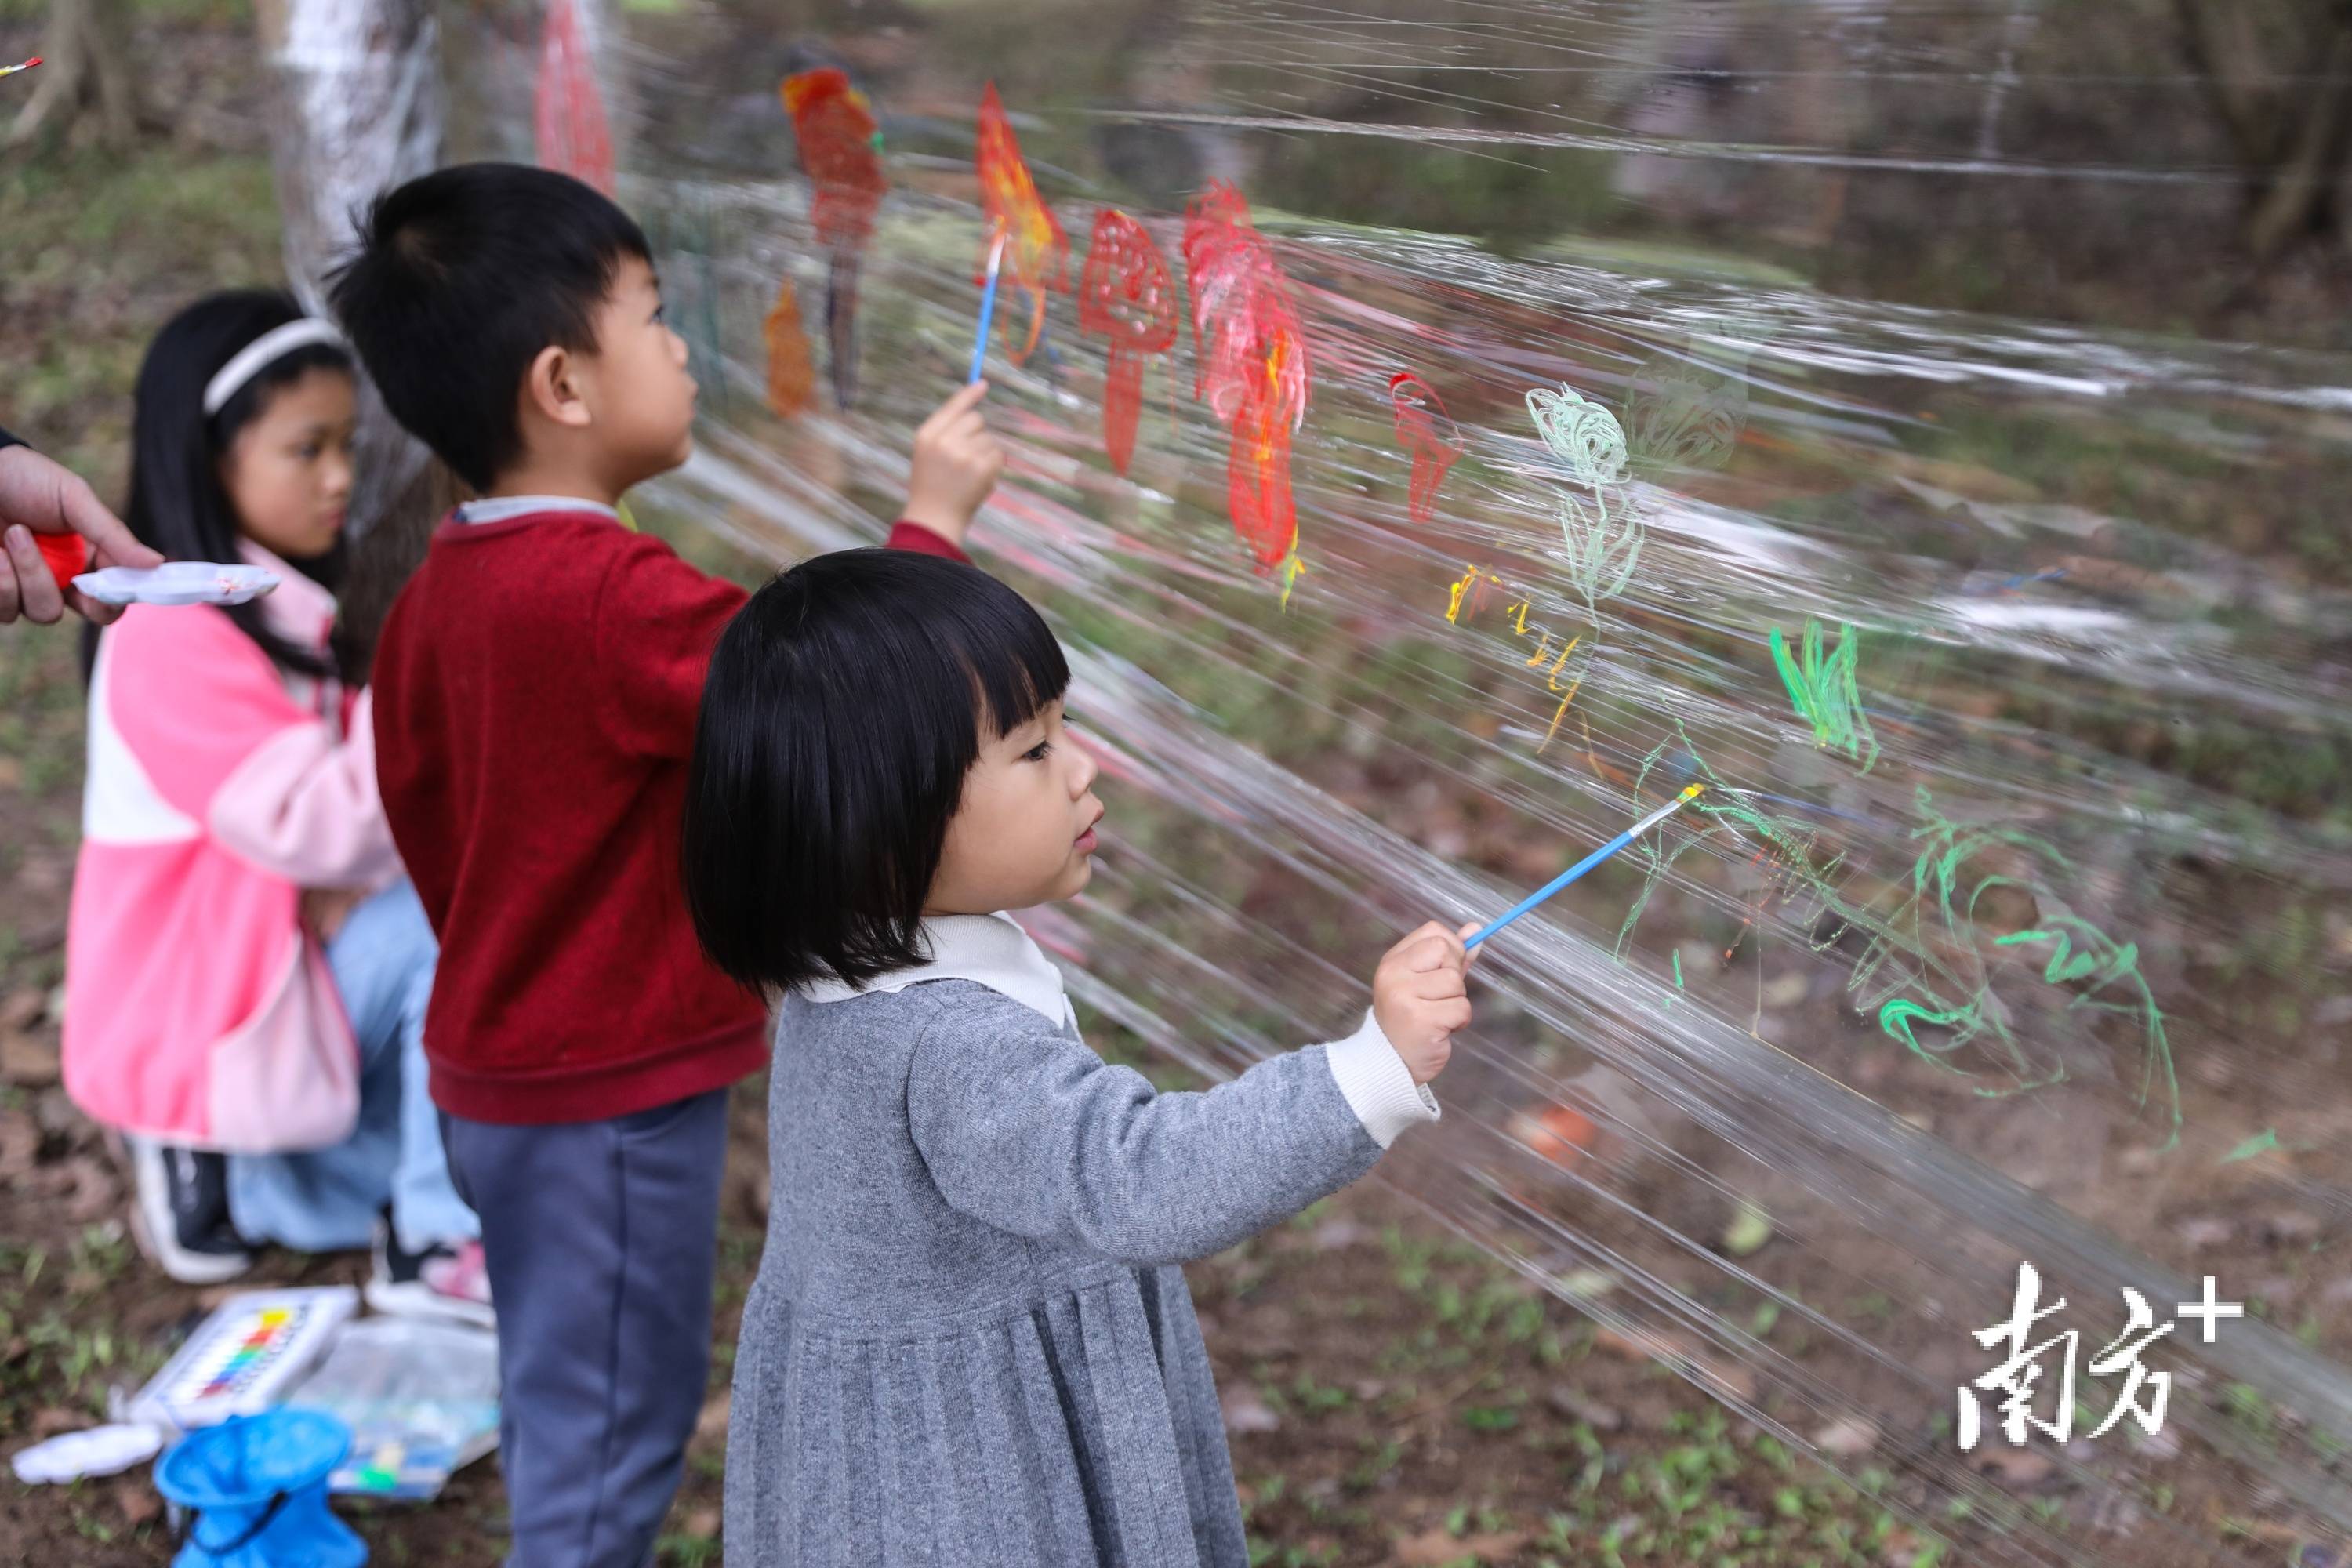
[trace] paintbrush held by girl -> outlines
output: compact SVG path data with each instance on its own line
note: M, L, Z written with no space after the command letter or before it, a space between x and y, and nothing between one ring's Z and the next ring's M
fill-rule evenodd
M781 999L769 1094L772 1194L767 1248L741 1323L730 1417L725 1529L731 1563L1199 1564L1241 1568L1249 1561L1213 1378L1180 1265L1233 1245L1366 1173L1402 1131L1439 1115L1429 1088L1470 1016L1462 929L1423 925L1381 960L1362 1025L1343 1039L1276 1056L1207 1092L1159 1093L1139 1073L1105 1063L1079 1037L1059 973L1005 911L1072 897L1087 885L1104 808L1092 791L1097 770L1066 727L1066 662L1043 620L1014 591L970 564L900 552L853 551L812 559L767 584L730 622L713 654L689 770L684 848L688 903L704 948L727 973Z

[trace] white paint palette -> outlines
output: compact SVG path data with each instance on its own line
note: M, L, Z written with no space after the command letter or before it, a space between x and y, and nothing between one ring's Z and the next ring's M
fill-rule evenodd
M340 1330L358 1310L358 1291L348 1286L243 1292L224 1301L192 1334L188 1341L131 1402L128 1417L163 1427L186 1430L272 1407L320 1359Z
M74 585L93 598L116 606L141 604L165 605L212 605L227 606L246 603L273 590L280 581L275 573L250 564L191 562L171 562L152 569L110 567L75 575Z

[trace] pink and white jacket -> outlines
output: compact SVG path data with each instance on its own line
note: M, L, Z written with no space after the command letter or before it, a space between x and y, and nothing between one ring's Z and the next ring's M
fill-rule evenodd
M369 694L346 692L339 683L284 672L218 608L133 606L100 636L89 693L84 823L68 931L62 1075L72 1100L101 1123L175 1144L237 1153L327 1147L349 1135L358 1107L358 1050L321 944L299 913L303 889L388 886L400 868L377 792ZM324 649L336 606L322 586L248 542L245 558L277 573L280 584L259 603L271 629L296 645Z

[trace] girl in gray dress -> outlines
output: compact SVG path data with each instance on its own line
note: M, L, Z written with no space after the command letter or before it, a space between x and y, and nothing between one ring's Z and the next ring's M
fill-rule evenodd
M1463 930L1424 925L1382 958L1362 1026L1345 1039L1275 1058L1204 1093L1160 1093L1138 1072L1105 1064L1080 1040L1057 971L1003 911L1073 896L1087 885L1100 818L1093 763L1064 733L1066 663L1045 623L1014 592L972 566L903 552L850 551L809 560L765 586L730 623L713 654L689 775L683 860L689 904L704 945L722 969L781 998L769 1100L772 1186L768 1243L738 1341L727 1469L725 1537L730 1568L1127 1564L1129 1568L1246 1568L1247 1552L1212 1375L1180 1265L1236 1243L1365 1173L1402 1129L1439 1114L1426 1085L1446 1063L1449 1034L1469 1024Z

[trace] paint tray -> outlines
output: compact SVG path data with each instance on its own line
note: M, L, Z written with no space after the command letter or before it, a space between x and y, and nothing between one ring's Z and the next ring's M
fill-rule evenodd
M358 1311L358 1291L348 1286L242 1292L226 1300L202 1322L171 1361L131 1400L124 1417L171 1431L207 1426L234 1415L254 1414L282 1403L286 1394L322 1357L338 1332Z
M353 1323L339 1335L324 1362L288 1397L288 1405L329 1412L351 1428L353 1439L349 1453L329 1479L334 1493L413 1500L431 1499L453 1473L497 1447L499 1413L496 1333L468 1325L379 1315Z

